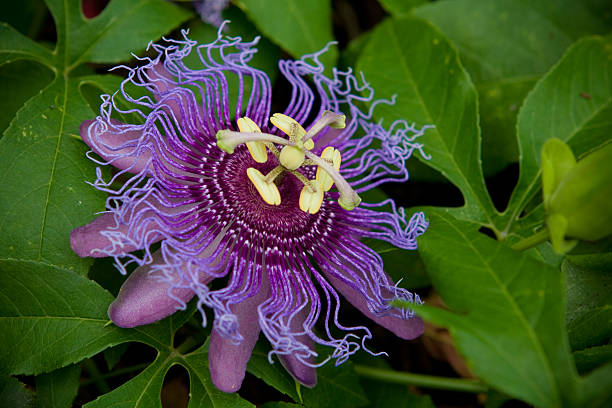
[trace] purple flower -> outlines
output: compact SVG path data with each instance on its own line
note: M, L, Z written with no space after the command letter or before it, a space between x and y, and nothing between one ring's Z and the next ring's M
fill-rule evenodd
M365 238L382 240L404 249L416 249L416 239L428 226L422 212L409 217L390 200L372 204L361 203L358 194L387 182L408 180L405 162L421 145L415 141L428 126L418 129L404 121L396 121L387 129L371 120L376 101L365 113L360 107L373 100L373 89L350 73L333 70L332 79L325 76L318 58L326 49L296 61L279 61L280 71L291 87L289 102L282 114L272 114L272 88L267 74L248 66L257 40L245 43L239 38L225 38L220 34L215 42L201 46L185 37L184 41L168 40L169 46L149 45L158 56L144 59L142 67L130 68L118 94L104 96L98 118L82 123L79 134L95 153L89 156L100 165L112 165L116 170L106 178L99 167L94 187L108 193L106 211L88 225L75 229L71 235L71 246L80 257L113 257L122 274L131 263L137 265L108 311L116 326L132 327L157 321L182 308L194 295L205 323L204 305L215 310L210 345L210 371L216 387L229 393L239 389L255 342L261 330L272 345L270 361L275 353L288 371L305 386L316 385L316 367L333 357L339 365L372 337L368 327L345 327L338 315L340 294L364 314L404 339L412 339L423 333L423 322L410 311L391 308L389 301L397 298L420 304L420 297L396 286L384 271L381 256L360 241ZM216 278L227 278L226 287L213 291L207 284ZM330 356L317 356L315 343L330 347ZM132 116L138 124L125 124L116 118ZM187 64L188 57L197 61L197 66Z

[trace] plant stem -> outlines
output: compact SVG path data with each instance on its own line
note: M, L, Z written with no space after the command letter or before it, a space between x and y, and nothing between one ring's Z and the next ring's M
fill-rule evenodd
M104 376L100 372L95 362L91 359L86 359L84 362L84 367L86 371L89 375L90 379L87 383L94 383L97 389L103 394L109 392L110 388L104 379Z
M180 354L185 354L189 351L194 348L194 346L198 345L199 343L195 338L190 336L186 338L184 342L182 343L177 347L176 346L176 351Z
M487 385L477 380L442 377L411 373L399 372L387 369L383 369L360 365L355 365L355 370L357 374L364 377L383 381L391 383L405 384L409 384L422 387L475 393L486 392L488 389Z
M543 229L530 236L523 239L512 245L512 248L518 251L523 251L530 248L534 247L548 240L549 236L548 229L544 227Z
M151 364L149 363L143 363L137 365L126 367L119 369L114 370L108 373L101 375L96 379L85 380L81 382L81 386L86 386L92 383L96 380L103 380L114 377L140 370L145 368Z

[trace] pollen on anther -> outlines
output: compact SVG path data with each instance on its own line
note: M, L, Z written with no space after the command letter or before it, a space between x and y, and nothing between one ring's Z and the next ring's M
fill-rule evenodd
M324 193L321 187L318 182L314 182L314 183L304 186L301 192L299 200L299 206L302 211L307 212L311 214L316 214L320 209L323 201Z
M259 163L265 163L267 160L267 153L265 144L263 142L255 141L245 143L249 152L254 160ZM237 123L238 127L241 132L257 133L261 133L259 126L248 117L238 118Z

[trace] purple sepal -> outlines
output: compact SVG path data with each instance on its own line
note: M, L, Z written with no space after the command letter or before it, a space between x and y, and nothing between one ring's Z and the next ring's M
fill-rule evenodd
M238 343L228 336L224 336L217 327L213 328L210 340L209 353L209 367L212 380L216 387L222 391L229 393L235 392L240 388L246 372L246 366L259 335L260 331L258 312L258 307L269 295L269 285L265 279L255 295L231 306L231 310L234 318L230 319L237 327L243 339ZM222 319L217 318L215 322L217 326Z
M164 318L184 308L186 304L196 293L188 287L178 287L161 278L153 266L162 262L160 251L153 254L153 260L152 264L137 267L123 284L117 298L109 305L108 315L115 325L125 328L130 328L155 322ZM213 278L206 276L201 276L202 283L209 281Z
M74 229L70 235L70 241L71 247L76 254L81 257L95 257L93 258L107 257L110 255L121 255L135 250L140 249L134 245L113 239L113 236L127 234L128 225L117 225L114 214L110 213L103 213L88 224ZM107 250L112 247L112 250Z
M392 332L402 339L411 340L416 338L423 334L424 330L424 325L422 320L418 316L413 316L405 320L399 318L395 315L391 314L383 315L378 315L371 311L363 294L354 289L350 286L334 276L327 274L326 276L332 284L343 296L347 300L362 313L369 318ZM401 298L387 288L383 288L381 294L388 299Z
M317 376L314 358L310 358L307 360L309 364L305 364L293 354L280 354L279 358L283 366L298 382L307 387L312 388L317 384ZM307 309L302 309L291 322L291 331L298 333L308 329L303 325L307 318ZM296 340L300 342L313 351L315 348L315 341L306 334L296 336Z
M79 133L84 142L97 154L106 161L98 164L111 164L118 169L128 171L135 174L139 173L144 170L151 160L151 155L149 151L138 152L139 140L142 136L142 131L138 130L132 130L131 126L112 119L108 121L96 120L87 120L82 123L79 128Z

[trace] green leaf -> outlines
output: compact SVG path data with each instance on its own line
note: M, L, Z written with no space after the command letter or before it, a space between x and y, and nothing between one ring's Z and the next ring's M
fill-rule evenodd
M577 369L581 373L585 373L589 372L605 363L612 361L612 344L607 344L607 345L592 347L581 350L574 353L574 357Z
M23 59L30 59L48 65L53 58L53 54L49 50L45 48L23 35L7 24L0 22L0 65Z
M9 125L10 121L14 118L16 113L25 102L49 84L53 78L53 74L47 67L31 61L18 61L13 63L0 66L0 88L3 92L3 97L0 101L0 138Z
M589 37L579 41L570 48L560 62L549 73L544 76L527 98L519 114L517 129L521 153L519 181L513 193L504 219L509 227L513 223L529 201L540 190L540 157L543 144L550 138L557 138L569 144L573 151L578 157L609 140L612 129L612 37Z
M62 57L57 60L60 67L70 70L84 62L97 62L116 63L130 58L130 53L139 51L145 48L149 42L155 40L193 15L184 9L162 0L112 0L100 15L92 19L84 19L80 9L80 1L76 0L63 1L59 0L46 0L54 18L58 35L58 42L56 53Z
M368 400L359 382L359 378L356 373L352 362L348 361L337 367L332 363L328 363L317 369L318 385L312 388L301 387L301 393L304 405L310 408L325 408L331 406L338 408L350 408L363 406L368 404Z
M104 351L104 357L108 371L112 370L115 365L119 362L127 350L128 344L124 343L113 347L109 348Z
M317 368L318 383L313 389L301 387L299 395L296 389L296 382L286 371L276 357L271 365L268 359L269 343L261 341L257 343L247 367L248 371L279 391L290 397L297 402L302 402L304 406L311 408L326 407L332 405L337 408L362 406L367 404L367 399L364 392L359 383L352 362L346 362L339 366L329 363ZM321 356L325 355L326 350L321 348L317 350Z
M234 394L224 394L213 386L208 373L208 345L187 355L180 354L173 346L174 334L196 309L193 303L187 311L177 313L157 323L132 329L121 329L109 323L106 311L113 297L94 282L65 270L32 262L16 261L3 261L0 265L0 332L0 340L4 346L0 352L0 369L8 374L35 374L49 371L89 357L111 346L131 341L142 342L156 348L158 352L157 359L138 376L112 392L101 397L87 406L140 406L145 407L160 406L160 391L165 374L173 364L181 364L188 370L191 380L192 406L242 406L247 407L251 405Z
M493 2L485 0L458 0L429 3L415 10L414 14L430 21L444 33L458 48L462 61L476 83L503 79L507 80L519 80L544 74L561 56L570 44L581 36L597 33L605 33L608 29L599 16L590 12L579 0L557 0L554 5L544 2L521 0L498 0Z
M570 44L581 36L589 34L605 33L608 29L600 14L591 11L578 0L561 0L554 3L520 0L460 0L456 1L440 1L427 4L415 10L414 14L430 21L450 39L460 52L461 59L476 85L479 92L485 174L491 174L518 160L518 148L515 136L515 127L518 108L536 80L556 62Z
M134 408L148 408L161 407L160 395L165 375L171 366L172 359L165 353L160 353L152 364L151 364L137 376L111 392L105 394L84 406L89 408L93 407Z
M32 408L33 398L32 392L27 389L24 384L13 377L9 376L0 376L0 401L12 408Z
M573 350L579 350L594 346L599 346L607 343L612 336L612 290L612 276L609 272L612 264L609 260L607 264L597 268L591 268L583 266L579 266L566 259L562 265L562 269L566 275L567 285L567 296L568 300L566 318L570 343ZM590 258L603 258L599 254Z
M597 369L591 373L584 379L582 391L583 397L582 406L595 407L609 407L612 403L612 362L609 362L605 365Z
M190 379L190 399L189 408L204 407L254 407L247 401L242 399L236 394L227 394L216 389L212 383L208 369L208 340L201 348L187 355L182 355L175 352L166 351L160 352L153 363L137 376L114 390L85 405L88 408L112 407L117 408L146 408L161 407L160 395L164 378L168 370L175 364L180 364L187 369Z
M394 16L403 16L408 14L416 7L427 3L427 0L379 0L384 9L388 12Z
M366 377L361 377L360 382L370 403L368 408L384 408L388 407L401 408L434 408L433 402L429 396L422 396L413 394L405 384L397 384L379 381ZM384 358L376 357L366 354L362 354L355 357L357 364L362 364L366 366L389 370L392 368Z
M480 126L482 130L482 152L483 170L486 177L498 173L510 164L518 161L518 144L516 140L516 119L518 111L529 91L536 84L536 79L531 77L516 80L512 79L475 84L478 91L478 98L480 110Z
M457 53L440 33L428 23L416 18L407 18L385 21L372 32L370 42L359 58L358 70L363 71L366 79L376 91L376 98L388 98L397 93L397 103L392 106L380 105L374 113L377 118L384 118L386 124L390 124L393 120L402 118L420 125L433 124L436 128L427 130L419 140L425 146L424 151L432 157L424 163L437 170L456 185L463 192L465 207L450 210L458 217L489 225L495 212L484 184L480 162L480 134L477 111L477 95L471 80L460 64Z
M280 401L274 401L272 402L268 402L264 404L259 406L261 408L284 408L303 407L303 405L299 405L291 403Z
M51 371L91 356L111 346L128 341L140 341L158 348L163 348L167 344L172 344L168 327L172 327L172 319L135 329L121 329L109 323L107 309L113 297L95 283L70 271L52 266L29 261L1 260L0 266L0 342L4 345L0 352L0 370L9 374L37 374Z
M351 40L345 49L341 53L338 62L338 68L345 71L356 66L358 59L368 42L370 38L370 31L368 31Z
M247 366L247 371L252 374L261 379L269 385L281 392L290 397L295 401L301 400L296 389L296 384L294 379L283 367L276 357L272 365L268 359L268 353L270 350L270 344L266 341L261 340L257 342Z
M123 61L129 58L131 53L144 49L150 42L158 39L173 28L177 27L184 21L193 16L188 10L163 0L115 0L110 3L99 16L89 22L88 30L92 37L97 36L95 41L88 41L87 50L79 59L83 61L113 63Z
M3 21L7 23L22 33L32 38L36 38L41 29L47 14L47 9L45 3L39 0L23 0L18 2L8 1L0 2L0 15Z
M104 195L84 182L95 178L93 167L85 155L88 148L76 134L80 122L93 116L79 92L77 82L57 78L43 91L25 104L0 141L0 226L0 251L8 258L31 260L55 265L84 274L92 260L78 258L69 248L69 234L72 229L91 221L94 212L103 209Z
M289 53L295 58L321 50L324 46L333 40L331 21L331 7L330 0L312 0L308 1L288 0L271 4L265 0L240 0L235 3L241 7L262 33ZM328 70L334 66L338 55L336 47L332 47L328 52L322 55L320 59Z
M486 176L493 175L500 172L510 164L518 161L518 144L516 138L516 124L519 108L527 94L536 83L536 77L528 77L524 78L494 81L476 84L479 96L480 124L483 138L482 143L483 170Z
M460 352L465 356L473 372L493 387L536 406L556 407L577 402L578 378L572 363L563 318L565 309L562 276L559 271L523 254L518 253L475 231L468 223L456 220L451 215L429 209L430 228L419 240L420 252L433 283L450 311L428 307L417 312L424 318L448 327Z
M71 365L46 374L44 374L36 377L36 399L38 408L70 408L79 388L79 380L82 368L78 365Z
M367 395L370 402L369 408L385 408L389 407L400 408L435 408L430 396L422 395L424 396L416 395L408 391L408 387L400 385L369 380L366 382L362 382L367 391Z

